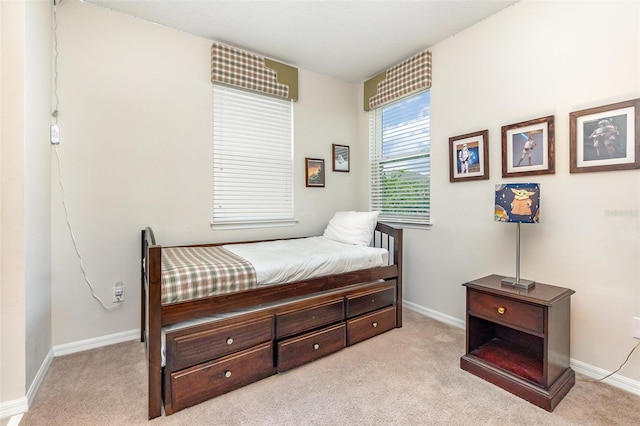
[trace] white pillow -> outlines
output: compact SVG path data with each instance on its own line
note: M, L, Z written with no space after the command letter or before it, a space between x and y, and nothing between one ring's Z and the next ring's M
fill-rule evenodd
M371 243L376 225L379 211L367 212L362 212L348 211L346 212L336 212L325 229L323 236L336 241L356 245L367 246Z

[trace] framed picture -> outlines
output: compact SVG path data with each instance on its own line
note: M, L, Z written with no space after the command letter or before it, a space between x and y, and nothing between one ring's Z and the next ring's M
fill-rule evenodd
M455 182L477 180L489 179L488 154L488 129L476 132L449 138L450 168L450 182Z
M324 159L305 158L306 183L306 187L325 187L325 178Z
M333 171L340 172L350 172L350 151L349 146L343 145L332 144Z
M574 112L570 113L570 173L622 170L640 168L640 98L627 101Z
M548 116L502 127L502 177L509 177L546 174L555 174L554 143L554 116Z

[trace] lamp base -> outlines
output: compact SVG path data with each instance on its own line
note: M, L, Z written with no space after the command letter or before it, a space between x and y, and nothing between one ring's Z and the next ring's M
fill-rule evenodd
M501 284L517 288L525 289L529 289L535 285L535 281L520 278L520 279L513 277L506 277L501 280Z

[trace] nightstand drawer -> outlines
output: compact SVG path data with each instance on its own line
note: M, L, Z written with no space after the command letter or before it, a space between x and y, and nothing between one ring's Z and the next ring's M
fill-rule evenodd
M544 333L544 308L540 306L535 306L489 294L471 290L469 293L469 314L482 317L508 324L513 326L539 334Z

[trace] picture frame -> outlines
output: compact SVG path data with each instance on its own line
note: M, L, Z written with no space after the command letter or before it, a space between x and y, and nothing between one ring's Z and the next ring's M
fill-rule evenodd
M325 187L325 174L324 159L309 158L305 158L305 165L306 187Z
M450 170L450 182L457 182L489 179L488 129L483 130L449 138Z
M552 115L508 125L502 126L502 178L521 176L555 174L555 149L554 116Z
M332 144L332 151L333 165L332 170L335 172L350 172L350 147L345 145Z
M572 112L570 114L570 173L624 170L640 168L640 98Z

